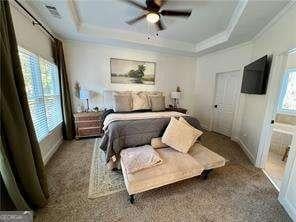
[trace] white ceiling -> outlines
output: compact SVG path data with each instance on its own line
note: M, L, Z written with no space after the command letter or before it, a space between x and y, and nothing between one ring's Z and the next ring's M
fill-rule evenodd
M196 43L210 37L218 32L222 31L226 28L237 3L229 1L225 2L219 1L212 1L178 2L168 2L162 9L193 9L192 15L188 19L171 17L163 17L163 21L168 27L168 29L160 32L161 37L182 41L193 43ZM82 22L88 24L106 28L125 30L143 33L147 33L151 28L151 31L155 31L154 26L148 23L145 19L138 23L132 26L130 26L124 22L141 14L144 12L119 0L111 0L107 1L77 1L76 5Z
M162 9L193 9L192 14L188 19L168 17L163 19L168 29L159 32L159 37L155 36L156 31L153 25L149 24L144 20L132 26L126 25L126 21L140 14L142 11L119 0L102 0L98 1L78 0L66 1L52 0L32 1L34 0L26 1L32 8L52 30L57 35L63 38L84 41L89 41L115 45L119 45L160 51L173 52L191 55L206 53L232 46L241 43L249 41L261 31L277 14L291 3L287 1L223 1L219 0L215 1L168 1ZM62 17L60 18L53 17L45 7L45 5L55 6ZM137 1L144 4L144 0ZM152 35L149 41L147 37Z

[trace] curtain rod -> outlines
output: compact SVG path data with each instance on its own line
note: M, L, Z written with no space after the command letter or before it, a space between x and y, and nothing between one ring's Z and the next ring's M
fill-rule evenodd
M16 3L30 16L34 21L33 20L33 25L37 24L53 39L55 39L55 37L43 26L41 22L39 22L39 20L28 11L18 0L15 0ZM34 23L35 22L37 23Z

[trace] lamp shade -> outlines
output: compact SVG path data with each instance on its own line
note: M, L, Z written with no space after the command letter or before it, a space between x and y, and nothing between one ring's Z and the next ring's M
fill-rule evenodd
M171 92L171 98L174 99L180 99L181 93L179 92Z
M89 99L90 98L90 94L89 90L80 90L79 98L82 99Z

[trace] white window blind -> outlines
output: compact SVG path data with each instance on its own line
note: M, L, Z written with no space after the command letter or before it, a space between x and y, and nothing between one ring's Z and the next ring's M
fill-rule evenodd
M56 65L24 49L19 47L19 55L22 67L27 95L28 100L31 114L34 125L35 131L39 142L44 138L56 127L62 122L62 116L60 98L60 89L59 82L58 73Z

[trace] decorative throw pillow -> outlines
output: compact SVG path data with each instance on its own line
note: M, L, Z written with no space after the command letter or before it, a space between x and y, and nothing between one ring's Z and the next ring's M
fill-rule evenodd
M114 108L115 112L128 112L132 111L132 99L131 95L127 94L126 95L114 94L115 106Z
M143 169L151 167L158 165L162 163L162 160L159 155L158 152L155 151L152 146L148 145L144 145L144 146L135 147L126 149L123 149L120 154L123 165L127 173L134 173Z
M133 93L132 96L132 110L145 110L150 109L148 101L148 98L146 94L144 93Z
M145 92L148 97L149 108L150 107L151 109L151 101L149 97L152 96L163 96L163 93L159 91L149 91Z
M169 147L164 143L162 142L162 138L160 137L156 138L152 138L151 141L151 146L155 149L164 148Z
M199 135L199 130L196 129L191 126L189 126L173 117L172 116L170 122L165 131L162 137L162 142L175 149L183 153L187 153L191 147L195 142Z
M151 105L152 112L153 111L161 111L165 110L165 97L163 96L149 96L150 101Z
M199 134L197 138L198 139L203 133L203 132L195 128L190 124L182 117L180 117L179 120L181 122L185 124L186 124L193 129L197 130L198 134ZM196 141L194 141L192 145L193 146Z

